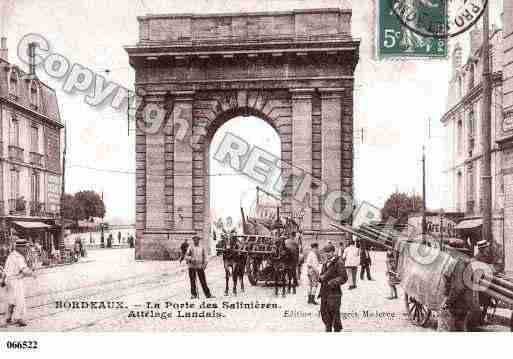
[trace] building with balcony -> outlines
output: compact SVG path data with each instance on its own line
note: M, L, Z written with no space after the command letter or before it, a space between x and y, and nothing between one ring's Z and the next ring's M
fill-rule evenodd
M504 232L505 254L505 269L509 274L513 275L513 0L503 0L503 17L504 29L502 49L503 62L503 80L502 92L503 104L503 116L499 131L498 143L502 153L502 171L504 191L504 218L505 228Z
M476 28L470 32L469 55L464 62L462 45L456 42L452 50L452 72L448 90L447 110L441 120L445 128L447 157L445 171L447 191L444 206L447 211L464 213L464 218L457 227L462 231L462 236L475 240L480 239L482 223L482 195L481 191L483 154L482 147L482 66L483 62L482 39L482 29ZM499 268L504 265L504 179L502 171L502 151L498 141L502 134L501 129L503 117L503 30L492 26L490 33L490 45L492 92L491 130L492 138L491 168L492 172L492 228L495 248L498 254Z
M55 91L40 81L34 73L25 72L18 66L8 62L8 51L6 47L6 39L2 38L0 46L0 215L4 229L15 226L20 231L41 228L51 231L60 212L61 180L62 176L61 161L61 133L64 127L61 121Z

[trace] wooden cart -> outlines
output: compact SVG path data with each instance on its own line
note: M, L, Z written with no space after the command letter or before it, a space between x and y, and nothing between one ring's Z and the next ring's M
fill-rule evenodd
M513 332L513 280L502 275L475 269L487 267L485 263L480 262L459 250L448 247L441 249L430 245L412 241L389 228L385 231L380 227L369 225L363 225L357 228L336 225L335 227L356 236L361 240L381 245L395 253L397 266L396 271L399 285L403 288L405 295L405 306L409 319L418 326L424 326L428 325L433 312L450 311L462 319L462 330L471 330L475 327L483 324L487 318L491 318L498 307L511 309L509 325Z

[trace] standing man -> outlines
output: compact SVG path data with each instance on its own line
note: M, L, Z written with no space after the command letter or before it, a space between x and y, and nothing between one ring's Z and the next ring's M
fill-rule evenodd
M398 282L397 273L396 275L397 264L396 257L394 251L388 248L386 255L386 274L388 277L388 282L390 289L390 295L387 299L393 300L398 298L396 285Z
M336 255L341 258L343 257L343 253L345 248L344 241L340 241L339 243L339 247L336 251Z
M359 250L356 246L354 240L351 239L348 247L344 249L343 255L342 257L348 272L347 275L351 277L351 284L348 289L351 290L356 288L356 280L357 268L360 264L360 255Z
M360 280L363 280L365 272L366 272L367 280L372 280L370 272L371 260L370 254L364 242L360 240Z
M14 250L9 255L6 261L5 268L5 279L7 294L7 300L8 306L6 323L9 324L13 323L19 326L26 326L27 324L25 320L26 312L26 306L25 291L23 277L28 276L34 277L33 271L29 268L25 259L22 253L27 250L27 242L16 237L16 241Z
M179 258L179 263L180 263L184 260L187 250L189 246L188 240L186 237L180 247L181 253L180 260Z
M341 287L348 279L347 273L339 258L335 253L335 247L332 245L327 245L324 249L328 260L323 264L319 279L321 283L321 287L319 295L321 299L321 308L320 306L321 317L325 325L327 333L332 331L339 332L342 330L342 324L340 314L342 292Z
M320 266L320 262L319 258L320 258L319 252L318 243L312 243L310 252L309 252L306 260L307 272L309 282L308 295L308 304L312 304L316 305L318 304L315 300L315 296L318 284L319 278Z
M185 258L189 266L189 276L191 288L191 298L194 299L198 298L198 295L196 285L196 276L198 277L204 293L207 298L214 298L209 289L206 282L205 269L207 265L207 261L206 252L204 248L200 245L200 236L193 236L193 245L189 246L186 253Z

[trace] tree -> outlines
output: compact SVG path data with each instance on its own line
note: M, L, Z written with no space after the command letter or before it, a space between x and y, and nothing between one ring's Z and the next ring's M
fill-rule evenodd
M422 208L422 197L415 195L409 195L405 193L395 192L386 200L381 212L383 222L386 221L391 217L398 219L398 224L402 224L407 223L409 213L421 212Z
M63 199L63 208L64 218L73 220L76 222L93 217L103 217L105 214L105 205L99 194L93 191L80 191L73 195L69 194L64 194Z
M77 204L73 195L69 194L64 194L63 197L63 204L62 202L63 210L63 215L65 219L69 219L71 220L78 221L81 216L78 212Z
M80 191L76 193L74 197L77 202L77 205L80 209L82 215L82 219L88 219L92 217L104 217L106 212L104 203L100 195L94 191L88 190L90 191Z

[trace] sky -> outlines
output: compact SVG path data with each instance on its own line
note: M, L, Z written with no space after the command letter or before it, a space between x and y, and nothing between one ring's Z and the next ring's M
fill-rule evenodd
M264 11L330 7L352 8L352 35L361 40L360 61L355 72L354 128L363 130L363 139L355 135L355 196L357 201L367 201L381 207L389 194L397 190L413 193L421 191L421 167L422 145L427 147L427 203L429 208L440 208L444 191L444 130L439 120L445 111L449 69L447 60L423 60L381 61L374 58L374 7L372 1L308 0L197 0L186 2L163 0L67 0L0 0L0 33L7 36L11 62L20 63L15 51L18 41L27 33L41 33L51 44L53 51L62 54L72 63L78 63L128 88L133 88L134 72L128 64L128 57L122 46L136 44L138 37L137 16L149 13L211 13L245 11ZM135 141L133 132L128 132L126 113L107 107L92 107L85 103L83 94L70 95L62 91L63 83L47 76L40 70L39 77L56 89L62 118L66 121L68 145L66 173L66 193L89 189L104 193L108 217L133 222L135 217ZM255 184L240 176L226 176L212 179L214 212L224 216L233 213L237 217L241 193L254 188ZM279 138L271 127L256 118L237 118L225 124L216 134L214 141L226 130L240 135L256 145L263 141L279 155ZM465 34L457 41L466 42ZM498 21L498 10L492 17ZM221 172L227 172L222 168L215 168Z

